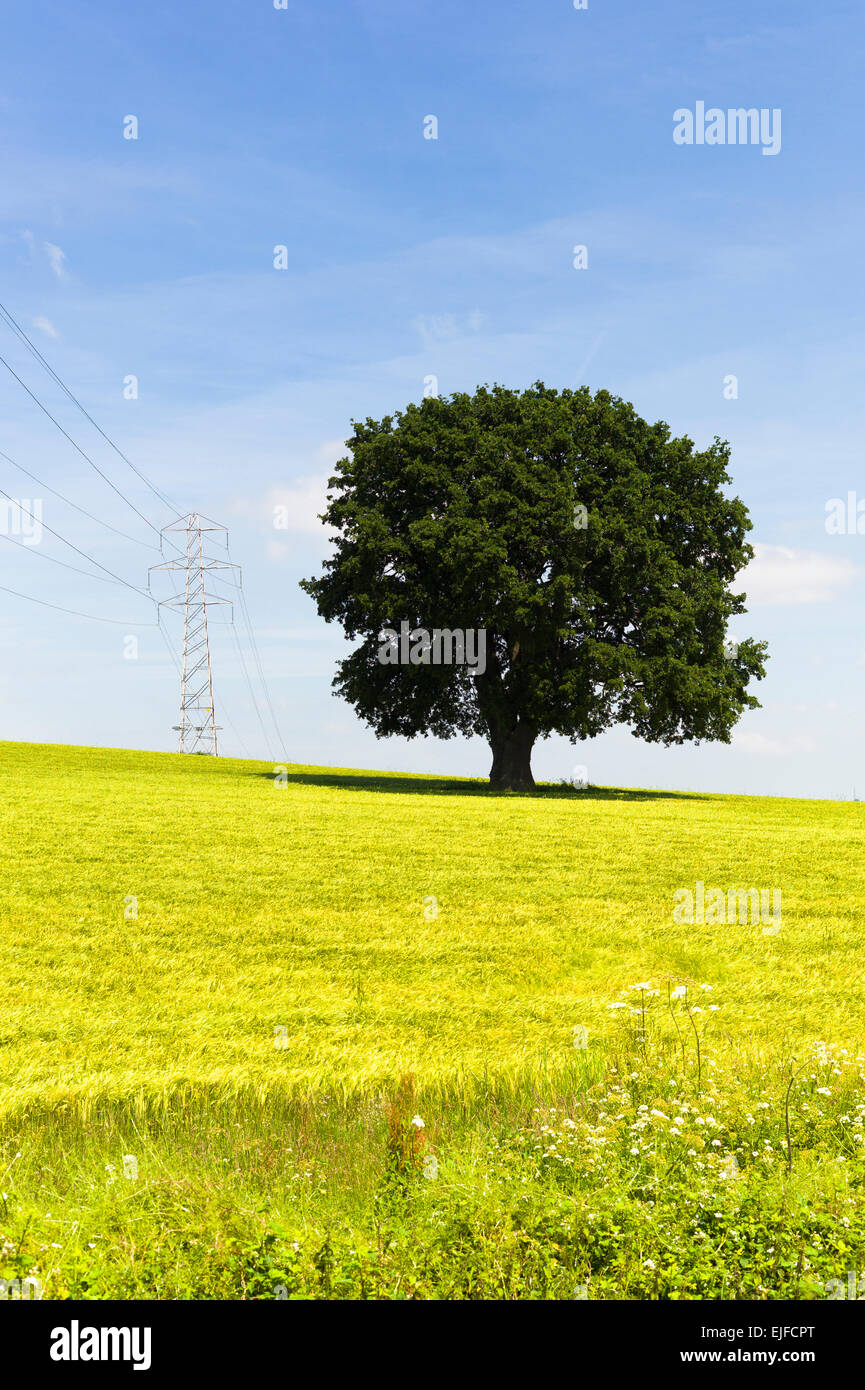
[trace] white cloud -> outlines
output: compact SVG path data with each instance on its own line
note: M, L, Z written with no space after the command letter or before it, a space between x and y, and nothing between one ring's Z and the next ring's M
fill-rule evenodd
M319 518L325 509L329 473L305 475L287 483L275 485L257 497L235 498L230 509L236 514L252 517L269 537L266 549L269 558L276 559L285 558L291 551L284 538L291 535L312 535L324 540L331 532Z
M332 473L333 465L346 451L343 440L328 440L311 451L311 457L315 462L324 466L323 470L305 474L285 483L275 484L259 497L235 497L230 508L235 513L253 518L269 537L265 550L269 559L283 560L293 552L286 538L292 535L314 536L325 542L334 533L319 519L327 505L328 480Z
M44 242L44 249L47 255L51 268L58 278L63 278L65 272L65 268L64 264L66 260L65 254L60 247L49 242Z
M755 557L736 581L735 589L745 588L749 604L806 604L828 602L835 598L838 590L848 587L858 575L858 568L844 556L832 557L823 553L755 543Z
M54 325L49 319L43 316L38 316L32 320L33 326L43 332L49 337L53 339L58 339L59 335Z
M814 753L818 746L812 739L796 735L790 739L774 739L755 731L740 731L733 734L732 745L736 750L744 752L750 755L776 757L788 757L797 753Z
M326 531L320 517L326 506L327 477L323 475L313 475L298 479L295 483L270 489L265 500L270 519L278 535L280 531L291 533L322 536Z

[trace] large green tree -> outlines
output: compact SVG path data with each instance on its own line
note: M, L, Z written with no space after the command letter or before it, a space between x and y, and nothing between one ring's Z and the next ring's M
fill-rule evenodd
M729 446L718 439L699 452L688 437L674 438L665 422L646 423L627 402L604 391L550 389L539 382L522 393L497 386L413 404L394 416L358 423L331 480L324 519L335 531L335 551L320 577L301 581L326 621L338 621L357 646L340 665L333 684L380 736L482 734L492 746L491 784L511 790L533 786L530 758L536 740L554 733L576 740L591 738L616 722L630 725L636 737L665 744L704 739L726 742L742 711L759 703L747 690L750 678L764 676L765 643L749 640L725 649L728 619L744 610L744 597L729 588L754 551L745 538L751 525L743 502L727 495ZM405 622L413 629L478 629L486 634L486 669L433 663L382 664L381 632Z

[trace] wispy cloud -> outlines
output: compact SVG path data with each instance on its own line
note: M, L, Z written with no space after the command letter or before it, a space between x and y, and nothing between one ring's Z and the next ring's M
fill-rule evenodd
M65 269L66 255L60 247L52 243L45 241L44 248L52 270L59 279L63 278L66 272Z
M844 556L832 557L823 553L755 543L755 558L746 568L736 586L745 589L749 604L791 604L798 605L829 602L836 598L839 590L849 587L859 573L858 568Z
M453 340L465 335L466 332L476 333L484 326L487 316L478 309L474 309L462 320L452 313L415 316L411 324L417 331L425 347Z
M32 321L33 327L38 329L49 337L56 340L59 339L59 335L53 323L47 318L43 316L37 316Z

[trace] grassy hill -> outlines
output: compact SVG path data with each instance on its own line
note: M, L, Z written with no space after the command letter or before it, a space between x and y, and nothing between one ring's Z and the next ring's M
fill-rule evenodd
M45 1296L412 1297L825 1297L824 1282L865 1266L862 1212L865 994L862 988L863 811L859 804L546 786L531 796L492 795L483 783L291 765L282 777L268 764L121 751L0 743L2 989L0 1023L0 1276L40 1278ZM700 882L710 889L780 891L781 919L693 923L674 919L674 905Z

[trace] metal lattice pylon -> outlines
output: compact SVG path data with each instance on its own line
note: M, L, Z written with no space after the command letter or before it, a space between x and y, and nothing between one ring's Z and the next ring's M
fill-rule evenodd
M207 592L207 574L212 571L240 567L205 554L204 535L210 532L228 533L225 528L193 512L162 528L162 535L184 531L186 535L185 555L156 566L150 570L185 570L185 591L160 602L160 606L184 608L184 636L181 681L180 723L173 729L179 733L178 752L218 755L217 732L222 728L215 723L212 667L208 629L208 608L216 605L233 607L231 601Z

